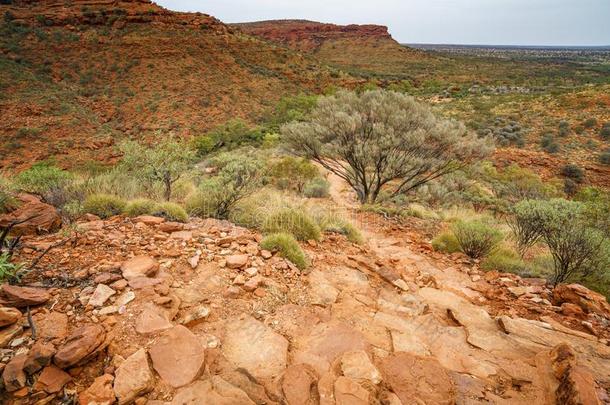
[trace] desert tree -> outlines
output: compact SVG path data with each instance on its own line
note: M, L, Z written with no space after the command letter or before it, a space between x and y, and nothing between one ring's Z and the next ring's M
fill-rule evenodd
M170 201L172 194L173 185L186 173L193 163L195 159L195 152L189 148L185 142L172 136L168 136L158 140L154 146L148 146L132 141L123 142L120 146L123 156L121 164L129 170L135 173L144 179L153 183L157 182L162 184L163 189L163 196L166 201Z
M344 180L355 190L361 203L374 203L387 185L392 196L409 192L430 181L460 169L471 162L487 156L494 146L489 138L480 138L466 129L464 125L452 120L438 117L429 107L416 101L413 97L389 91L373 90L359 94L343 91L331 96L322 97L306 121L294 122L281 126L282 139L292 153L311 159Z

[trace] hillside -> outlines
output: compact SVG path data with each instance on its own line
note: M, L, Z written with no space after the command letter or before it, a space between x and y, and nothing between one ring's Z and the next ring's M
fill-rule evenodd
M229 119L239 117L253 122L274 105L280 97L305 91L321 91L330 83L338 83L344 76L332 78L331 71L310 57L246 36L208 15L197 13L177 13L166 10L148 1L78 1L16 1L11 5L0 5L0 15L5 16L0 25L0 110L4 119L0 123L0 168L21 167L54 156L62 166L74 166L92 159L101 160L111 157L114 140L127 136L146 137L159 132L173 132L181 136L199 134Z
M326 63L348 70L361 70L389 74L397 74L401 72L400 65L409 61L430 59L424 52L405 47L399 44L390 34L387 27L375 25L348 25L344 26L301 20L279 20L234 24L230 26L240 29L245 33L279 43L300 51L311 53Z

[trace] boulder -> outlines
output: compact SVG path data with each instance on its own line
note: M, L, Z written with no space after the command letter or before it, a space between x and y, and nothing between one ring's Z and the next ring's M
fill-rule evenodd
M159 268L158 262L153 258L149 256L137 256L133 258L124 262L121 266L121 270L124 278L128 280L144 277L150 277L155 275Z
M26 221L13 227L11 231L12 235L35 235L45 233L54 232L60 229L62 224L61 217L56 209L52 206L43 202L36 196L26 194L22 194L17 197L20 202L19 207L13 211L0 216L0 227L6 227L15 222Z
M116 291L104 284L98 284L94 292L91 296L88 301L88 305L96 307L102 307L110 297L116 293Z
M315 371L312 367L302 364L289 366L283 374L280 381L281 390L287 405L315 405L319 403L319 395L317 391L317 386L318 378Z
M240 255L230 255L226 257L226 266L230 269L238 269L245 268L248 263L248 259L249 261L248 255L242 254Z
M2 376L3 381L4 385L4 389L8 392L13 392L25 387L26 381L26 375L23 369L27 356L26 354L20 354L13 357L9 363L5 367Z
M17 308L24 308L28 306L37 306L45 303L50 299L50 295L46 290L41 288L13 286L8 284L4 284L0 286L0 305L16 307Z
M175 388L181 387L190 383L194 380L201 374L204 363L204 348L199 338L193 334L190 330L183 326L179 325L172 328L164 332L151 347L149 351L153 367L165 382Z
M447 370L443 368L435 358L429 357L422 357L406 353L393 353L382 360L381 369L383 379L404 404L416 403L429 404L452 404L456 403L454 384Z
M44 368L42 372L38 378L33 388L37 391L44 391L50 394L59 392L66 384L72 380L69 374L68 374L54 365L51 365Z
M182 405L186 404L207 405L254 405L255 403L248 396L245 392L231 384L219 376L213 376L209 379L204 381L197 381L190 385L179 390L170 405Z
M256 378L265 378L279 376L286 367L288 342L285 338L255 319L249 316L242 319L234 319L228 323L222 349L225 357L237 367L243 368Z
M79 405L110 405L115 403L116 399L113 388L114 377L109 374L105 374L96 378L92 384L84 391L79 394Z
M147 303L140 315L136 318L135 329L140 334L152 334L172 328L173 326L166 314L162 309L151 303Z
M104 328L100 325L87 325L78 329L69 336L67 340L58 350L54 357L54 364L63 369L77 365L87 361L93 355L98 352L98 349L103 346L106 339L106 333Z
M44 367L49 365L56 351L55 347L52 344L41 339L38 339L27 354L27 358L24 365L24 371L30 375L35 373Z
M152 390L154 381L154 377L148 362L148 356L145 349L141 349L126 359L116 370L114 382L114 393L118 399L118 404L126 404L130 403L140 396Z
M10 307L0 307L0 327L8 326L16 323L22 316L21 312L18 309Z
M604 296L598 293L594 292L579 284L561 284L554 288L553 293L553 303L558 306L560 306L565 303L570 303L578 306L587 314L592 313L610 319L610 305Z
M184 224L176 222L165 222L161 224L160 223L159 230L166 233L171 233L175 232L180 231L184 228Z

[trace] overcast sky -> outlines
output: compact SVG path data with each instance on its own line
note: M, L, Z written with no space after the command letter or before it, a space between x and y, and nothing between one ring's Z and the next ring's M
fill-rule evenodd
M238 22L274 19L304 19L342 24L356 23L360 24L369 23L389 26L391 32L398 41L405 43L524 45L610 45L610 0L362 0L157 0L158 4L170 9L180 11L198 11L210 14L226 22Z

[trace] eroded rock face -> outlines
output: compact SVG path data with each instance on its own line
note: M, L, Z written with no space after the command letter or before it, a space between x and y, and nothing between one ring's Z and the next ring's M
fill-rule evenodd
M11 233L15 235L33 235L47 233L56 231L61 227L62 223L61 217L54 207L41 201L38 197L26 194L22 194L17 197L20 201L19 207L10 213L4 215L0 215L0 227L5 227L14 222L26 221L13 227Z
M603 401L598 394L601 390L590 370L578 363L577 357L572 348L566 344L561 344L554 348L550 354L551 361L554 374L559 383L556 393L556 402L562 404L570 405L585 404L602 404Z
M50 294L45 289L30 287L22 287L4 284L0 288L0 305L10 306L18 308L24 308L28 306L37 306L46 303L50 298Z
M190 330L183 326L178 325L164 332L156 341L150 349L150 355L153 367L165 382L176 388L184 386L190 383L200 375L204 362L204 349L199 338L193 334Z
M89 325L80 328L70 335L65 344L60 347L54 357L54 363L61 368L65 368L77 365L88 360L90 356L96 353L98 348L103 345L106 339L106 333L104 328L100 325Z
M266 378L278 376L285 369L287 362L288 341L282 336L278 334L260 322L250 317L243 318L245 319L229 321L226 334L223 344L223 352L227 359L237 367L242 367L255 377Z
M120 365L115 374L114 385L114 393L118 399L118 404L126 404L131 402L136 398L148 392L152 389L154 378L153 374L150 369L148 361L148 355L144 349L141 349L129 357ZM99 384L104 385L107 383L101 380Z
M381 362L381 370L384 380L404 404L412 403L433 404L455 404L454 384L448 372L433 357L421 357L406 353L393 353Z
M583 286L578 284L563 284L556 287L553 291L553 298L554 304L560 306L564 303L570 303L578 306L586 313L593 313L604 317L610 320L610 305L604 296L600 294L590 290Z

